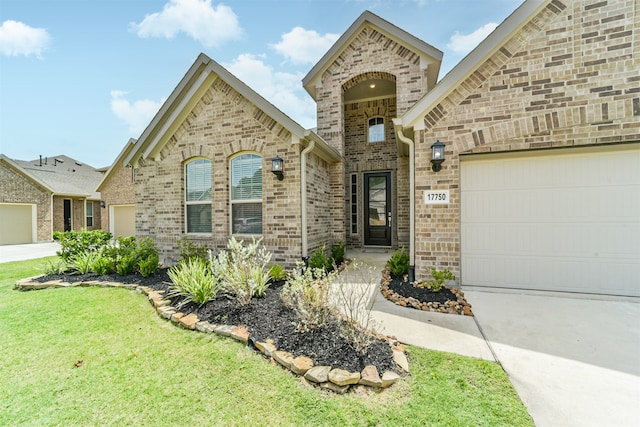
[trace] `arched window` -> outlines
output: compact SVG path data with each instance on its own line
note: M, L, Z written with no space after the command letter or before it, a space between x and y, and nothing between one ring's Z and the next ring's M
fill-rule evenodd
M232 234L262 234L262 156L255 154L242 154L231 159L231 189L230 193L231 215L231 230Z
M185 166L185 209L186 227L187 233L212 233L212 164L210 160L200 158L188 162Z
M368 120L368 142L382 142L385 140L384 119L381 117L373 117Z

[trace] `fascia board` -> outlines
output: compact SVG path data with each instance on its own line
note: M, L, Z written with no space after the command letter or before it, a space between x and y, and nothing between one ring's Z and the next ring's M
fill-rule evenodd
M23 168L12 160L4 155L5 154L0 154L0 160L4 161L7 164L12 168L47 191L54 193L54 190L47 184L38 178L34 176L28 172Z
M343 159L341 155L336 149L331 146L321 137L315 132L311 130L306 130L306 138L312 140L316 143L314 151L316 150L320 151L320 156L325 160L334 163L340 162Z
M421 121L425 114L446 97L488 58L498 50L510 36L522 28L530 19L536 13L552 0L527 0L517 9L485 39L460 62L428 93L401 117L403 127L408 128L423 129L424 125Z
M118 165L126 166L123 160L126 155L131 151L137 141L136 139L130 138L127 143L123 148L116 158L112 165L108 168L96 189L97 192L99 192L104 184L106 183L113 172Z

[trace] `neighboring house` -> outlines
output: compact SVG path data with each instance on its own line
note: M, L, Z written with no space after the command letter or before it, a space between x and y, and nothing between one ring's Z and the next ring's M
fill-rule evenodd
M100 193L103 207L101 211L101 228L110 232L114 238L130 236L135 235L135 215L136 211L135 202L134 177L134 169L123 164L123 159L131 150L135 146L136 139L130 139L127 144L110 167L109 167L96 189Z
M42 157L31 161L13 160L0 153L0 244L34 243L40 241L52 241L54 231L85 230L101 229L100 194L94 190L104 174L100 171L67 156Z
M351 247L408 249L415 278L426 277L429 267L451 270L463 285L494 286L640 296L640 31L635 2L620 0L599 1L527 0L441 81L437 81L442 52L371 13L363 13L303 79L303 86L317 103L317 131L305 130L207 56L200 55L139 139L120 162L135 169L136 235L152 237L159 245L166 263L178 259L178 241L184 237L220 250L231 235L241 238L261 237L278 262L289 266L323 245L345 242ZM273 157L283 159L283 181L271 173ZM436 140L445 145L440 153Z

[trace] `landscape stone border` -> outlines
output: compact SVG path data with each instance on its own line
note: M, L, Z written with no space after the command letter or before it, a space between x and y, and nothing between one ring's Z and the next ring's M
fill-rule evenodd
M388 288L391 281L390 269L387 267L383 270L380 291L385 298L394 303L401 306L426 311L455 314L473 316L471 305L467 302L461 289L445 285L442 287L449 290L457 297L456 301L448 301L443 304L436 302L421 302L411 297L405 297Z
M248 346L252 346L270 360L274 361L294 374L300 377L305 384L344 395L351 387L364 386L381 390L389 387L401 379L401 375L391 370L383 372L381 376L376 367L372 365L367 366L360 372L350 372L342 369L329 366L315 366L312 359L302 355L294 357L291 353L276 349L273 340L269 339L264 342L255 342L251 340L247 327L243 325L231 325L215 324L199 319L195 313L185 314L172 306L170 300L164 298L164 291L158 291L146 286L109 281L96 280L70 283L59 280L44 282L34 281L42 275L16 281L15 289L25 291L60 288L98 286L129 289L146 295L159 316L185 329L232 338ZM390 344L393 352L393 358L400 372L409 373L409 367L404 346L396 340L391 340Z

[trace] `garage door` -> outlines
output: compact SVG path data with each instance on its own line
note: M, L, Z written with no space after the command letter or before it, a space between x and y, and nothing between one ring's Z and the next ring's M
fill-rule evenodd
M640 144L584 149L563 149L516 155L489 154L461 159L461 282L466 285L577 292L617 295L640 296Z
M37 241L36 217L36 205L28 204L0 204L0 245L34 243Z
M118 206L110 206L111 211L110 214L110 230L114 237L125 237L135 235L135 205L120 205Z

